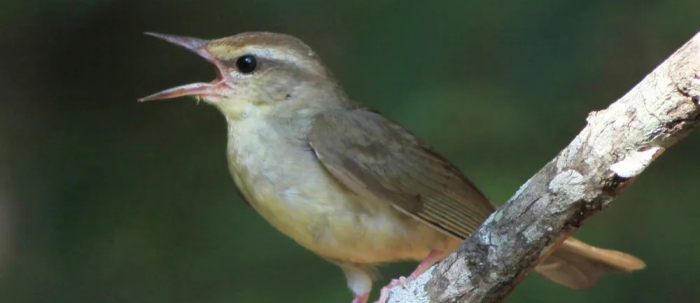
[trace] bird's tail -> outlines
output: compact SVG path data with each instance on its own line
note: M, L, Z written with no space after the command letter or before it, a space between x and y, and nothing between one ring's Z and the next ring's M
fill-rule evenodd
M534 269L536 271L551 280L557 283L572 289L584 289L593 286L598 280L602 274L610 272L628 272L645 268L645 263L640 259L628 254L622 252L594 247L573 238L568 238L553 252Z

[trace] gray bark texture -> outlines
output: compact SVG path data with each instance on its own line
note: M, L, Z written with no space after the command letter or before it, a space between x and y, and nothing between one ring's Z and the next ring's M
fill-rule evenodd
M645 168L666 150L681 140L700 123L700 32L672 55L625 95L606 109L590 113L587 119L587 125L573 141L520 188L506 204L490 216L459 248L443 261L406 286L392 289L389 303L438 303L457 302L482 303L501 302L519 283L547 253L549 249L573 234L590 216L610 206L611 202L633 182Z

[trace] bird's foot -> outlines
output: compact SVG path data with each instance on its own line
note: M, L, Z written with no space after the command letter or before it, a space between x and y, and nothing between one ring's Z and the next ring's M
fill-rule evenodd
M381 289L380 294L380 298L376 301L373 303L385 303L388 301L390 294L391 289L395 287L400 286L405 288L407 283L409 283L412 279L411 277L407 278L402 276L397 279L392 279L390 283L386 286Z

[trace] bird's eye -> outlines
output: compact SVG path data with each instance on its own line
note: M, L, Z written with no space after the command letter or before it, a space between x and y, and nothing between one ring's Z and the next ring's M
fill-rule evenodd
M257 66L257 60L255 56L251 55L247 54L249 55L244 55L240 57L237 59L235 64L238 71L244 74L252 73L256 68Z

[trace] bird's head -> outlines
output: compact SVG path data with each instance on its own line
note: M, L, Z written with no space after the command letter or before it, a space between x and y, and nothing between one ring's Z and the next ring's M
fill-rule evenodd
M264 32L251 32L214 40L205 40L196 38L152 33L147 34L167 41L185 48L197 54L215 66L216 79L207 83L193 83L172 88L138 99L144 101L167 99L183 96L193 96L217 107L229 118L238 118L254 113L265 113L273 111L288 110L301 111L320 106L327 106L344 101L345 95L330 72L312 49L298 39L288 35Z

